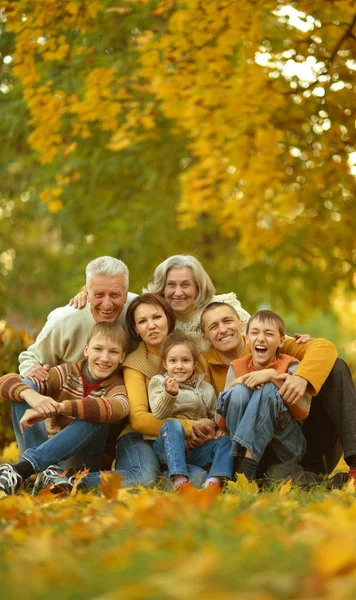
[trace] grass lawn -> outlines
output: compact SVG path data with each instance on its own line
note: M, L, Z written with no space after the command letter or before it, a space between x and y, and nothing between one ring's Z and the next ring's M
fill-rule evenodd
M0 498L0 518L1 536L0 547L1 595L4 600L71 599L125 600L194 599L268 600L274 598L349 600L356 598L356 495L353 486L330 492L320 488L306 492L287 484L268 492L258 493L255 484L248 484L242 477L222 495L213 489L199 491L188 486L176 494L157 490L127 490L119 488L119 479L114 478L104 482L100 493L77 493L65 498L54 497L45 489L37 498L25 494Z

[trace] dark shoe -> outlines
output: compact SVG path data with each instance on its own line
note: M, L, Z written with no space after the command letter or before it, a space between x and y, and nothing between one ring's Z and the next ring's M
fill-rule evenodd
M68 495L71 491L73 487L73 477L68 478L66 475L68 471L65 471L57 465L51 465L41 473L38 474L33 487L32 495L36 495L42 490L49 487L51 493L56 494Z

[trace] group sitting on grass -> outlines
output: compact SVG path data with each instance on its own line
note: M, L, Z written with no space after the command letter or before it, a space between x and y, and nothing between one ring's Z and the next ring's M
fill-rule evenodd
M33 494L48 486L53 493L68 493L72 488L77 470L89 469L80 485L86 488L97 487L113 446L112 471L121 474L123 486L153 486L160 480L174 490L190 483L198 487L220 486L242 472L248 480L291 479L302 485L321 482L335 467L343 452L350 469L348 479L356 480L356 395L349 370L329 341L296 334L295 338L286 336L283 318L271 311L260 311L251 317L241 306L233 292L218 297L206 271L194 257L177 255L169 258L158 266L146 292L139 296L128 292L128 269L122 261L111 257L100 257L87 264L85 290L66 306L53 310L36 340L19 358L19 374L8 374L0 378L0 398L11 401L13 424L20 455L19 463L0 465L0 490L10 495L33 482Z

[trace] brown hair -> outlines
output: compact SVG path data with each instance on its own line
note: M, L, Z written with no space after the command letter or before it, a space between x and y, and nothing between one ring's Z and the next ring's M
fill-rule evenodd
M208 312L217 308L224 307L228 307L236 316L241 321L240 317L234 307L227 303L215 301L210 303L203 309L200 319L200 324L201 330L203 334L205 333L204 318L205 314Z
M135 297L133 301L129 304L126 315L126 323L130 335L133 339L140 340L140 337L137 333L135 327L135 312L138 307L143 304L152 305L156 306L162 309L167 317L168 325L168 333L172 332L175 326L175 316L173 310L167 302L160 295L151 293L145 293L136 297Z
M126 352L127 344L127 337L125 332L120 324L116 322L97 322L94 326L87 338L87 344L89 344L93 337L101 335L113 341L118 343L122 348L123 352Z
M251 316L247 324L246 333L248 333L252 322L255 320L258 320L263 322L267 321L275 325L278 329L281 336L285 336L286 330L285 322L280 315L272 311L268 310L260 310Z
M161 357L163 361L165 361L169 352L174 346L181 345L186 345L190 350L192 354L194 361L198 363L199 357L199 349L197 344L195 340L191 336L187 335L182 332L178 330L174 330L166 339L163 344L161 353Z

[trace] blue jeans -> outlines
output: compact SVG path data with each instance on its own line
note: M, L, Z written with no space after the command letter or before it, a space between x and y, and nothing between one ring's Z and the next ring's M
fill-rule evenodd
M180 474L189 478L189 471L187 467L187 462L193 465L203 468L211 464L211 467L208 473L208 477L213 477L222 476L231 478L233 470L233 458L231 454L231 439L227 436L208 442L197 448L190 450L185 450L185 433L182 424L175 418L164 423L161 428L160 434L153 446L153 448L161 462L167 464L169 476Z
M19 423L27 409L32 408L25 402L21 402L15 401L11 403L12 420L15 436L19 451L20 457L27 448L35 448L40 445L48 439L48 435L44 421L37 423L30 429L26 429L22 435L20 428ZM25 383L34 390L38 391L34 382L27 379L23 379L24 383Z
M116 450L116 455L115 470L107 471L110 473L118 473L123 477L122 486L127 487L138 486L153 487L161 473L158 459L150 443L143 439L141 434L134 432L130 432L119 438ZM199 485L205 480L206 473L200 469L189 466L192 483ZM91 473L81 482L88 487L98 487L101 480L100 478L101 472Z
M306 449L306 441L300 425L292 416L280 397L277 386L270 382L257 390L253 390L239 383L229 390L219 394L217 410L226 420L227 430L233 441L232 450L233 455L237 457L239 445L249 450L255 460L260 461L265 450L269 444L280 461L293 460L297 462L304 456Z
M26 410L31 407L25 402L12 402L12 414L13 424L21 458L29 461L36 472L41 472L50 465L59 463L64 468L74 467L79 468L87 467L97 471L100 461L105 448L108 430L107 424L89 422L76 419L49 440L44 422L37 423L30 429L26 429L24 434L21 433L19 423ZM24 381L37 391L35 384L29 380Z

